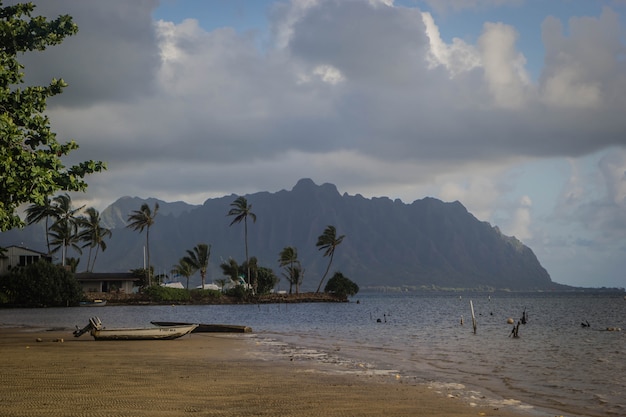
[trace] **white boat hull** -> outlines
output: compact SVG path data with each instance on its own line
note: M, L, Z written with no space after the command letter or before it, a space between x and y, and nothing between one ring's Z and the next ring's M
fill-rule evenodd
M191 325L163 327L131 328L126 328L110 329L102 328L100 329L92 328L90 333L95 340L169 340L179 338L192 332L198 325L196 323Z

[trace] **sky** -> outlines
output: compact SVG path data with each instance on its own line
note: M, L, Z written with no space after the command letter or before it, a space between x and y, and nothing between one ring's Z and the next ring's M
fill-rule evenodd
M60 141L76 140L81 147L66 160L67 164L89 159L106 161L108 171L88 177L88 192L73 196L73 202L103 209L123 195L200 204L209 198L292 188L300 178L311 178L316 184L333 183L341 193L371 197L385 196L409 203L427 196L461 203L480 220L489 222L529 246L555 282L578 286L626 286L626 0L293 0L289 1L235 0L59 0L40 2L34 13L49 16L71 14L79 27L78 34L45 51L23 55L27 83L47 84L55 76L69 83L63 94L48 101L52 129Z

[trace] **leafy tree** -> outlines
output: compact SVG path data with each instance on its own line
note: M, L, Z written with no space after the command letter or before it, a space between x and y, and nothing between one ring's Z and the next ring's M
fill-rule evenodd
M49 20L42 16L31 17L35 7L32 3L19 4L3 7L0 1L0 184L0 232L24 225L17 213L17 208L26 202L44 206L46 198L59 190L74 191L84 191L88 185L83 179L86 175L106 169L105 163L93 161L82 162L67 168L60 158L79 148L75 141L63 143L57 141L56 134L51 131L49 119L44 113L47 99L61 93L66 84L62 79L53 79L48 86L17 87L24 82L23 66L18 62L17 55L29 51L44 51L47 47L61 43L65 37L76 34L78 28L69 15L62 15L53 20Z
M201 243L192 249L194 250L187 250L187 255L182 259L191 266L195 270L200 271L202 287L203 290L205 287L205 280L207 272L210 256L211 249L211 245Z
M139 268L130 270L131 274L135 277L140 278L140 286L143 287L149 287L148 282L148 278L149 274L152 275L154 274L154 268L150 266L150 272L149 272L144 268Z
M257 290L257 294L261 295L270 293L271 290L275 287L278 282L278 278L275 274L272 269L265 267L258 267L256 272L257 276L257 284L258 282Z
M239 283L239 272L240 268L236 260L229 258L229 262L223 262L220 266L224 275L228 277L231 281L235 283Z
M106 237L110 238L112 234L111 230L101 226L102 221L99 211L92 207L89 207L86 211L86 216L82 216L78 218L78 222L82 229L78 237L80 241L84 241L86 243L81 248L89 247L86 271L92 271L94 269L98 253L100 250L104 252L107 247L105 240ZM91 262L91 253L93 248L95 248L95 252L93 262Z
M140 210L136 210L131 213L128 218L129 224L125 227L130 228L136 231L143 232L144 228L146 229L146 238L147 270L147 282L148 286L152 285L151 278L150 256L149 243L149 234L150 228L154 223L159 208L159 204L155 202L154 208L152 211L147 203L141 204Z
M344 298L358 294L359 289L358 285L345 276L340 272L336 272L328 281L325 287L324 292L328 293L332 293L339 297Z
M286 247L280 252L279 265L285 268L284 276L286 277L290 285L289 290L290 295L292 292L292 287L296 285L296 294L299 294L299 286L302 280L303 272L300 261L298 259L297 249L294 247Z
M175 265L171 271L173 274L177 274L186 278L186 289L189 290L189 280L191 276L195 273L196 269L191 264L187 262L185 258L180 258L178 264Z
M318 248L318 250L324 250L324 257L329 257L329 262L324 274L315 293L319 293L323 283L328 273L333 260L334 255L336 247L341 244L345 236L343 235L336 237L336 230L334 226L328 225L324 231L322 235L319 236L316 245Z
M10 304L31 307L76 305L82 297L82 289L72 273L61 266L55 265L45 261L40 261L23 267L12 268L8 275L3 276L0 280L0 286L4 287Z
M65 263L66 263L66 267L69 267L69 269L72 273L76 273L78 266L80 262L80 258L71 257L67 257Z
M249 263L248 248L248 231L247 220L249 216L253 222L256 222L256 215L251 210L253 205L248 205L247 199L241 195L231 204L231 208L227 215L230 216L234 216L234 218L230 225L231 226L236 223L244 222L244 235L245 249L246 263ZM250 277L250 272L248 269L247 276ZM249 280L247 284L250 284Z
M45 220L45 232L47 248L47 254L51 253L49 234L49 223L50 217L54 218L58 218L58 209L56 205L52 203L51 197L45 197L42 204L31 204L26 210L26 220L29 225Z
M222 278L214 280L220 288L222 292L224 291L224 287L225 287L229 280Z

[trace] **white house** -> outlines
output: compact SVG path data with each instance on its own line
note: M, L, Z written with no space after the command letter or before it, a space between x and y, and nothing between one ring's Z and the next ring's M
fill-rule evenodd
M97 273L84 272L80 273L75 273L76 280L81 284L82 288L85 293L94 292L120 292L128 294L134 293L137 289L142 279L130 273Z
M14 245L4 248L5 252L0 257L0 275L6 274L14 267L30 265L40 260L45 260L51 263L52 258L47 254L26 248Z

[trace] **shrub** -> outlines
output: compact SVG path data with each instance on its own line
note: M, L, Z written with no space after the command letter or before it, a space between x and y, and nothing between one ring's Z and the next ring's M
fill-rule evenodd
M64 306L77 305L81 299L83 294L81 286L70 271L61 266L44 261L40 261L23 267L13 268L9 273L0 279L0 286L7 302L14 305L29 307Z
M332 293L337 296L344 298L348 296L353 296L357 294L359 290L358 285L346 277L340 272L336 272L331 279L330 278L325 287L324 292L328 293Z
M166 287L158 285L154 285L144 289L143 293L152 301L155 302L186 302L190 301L191 297L190 292L184 289Z

